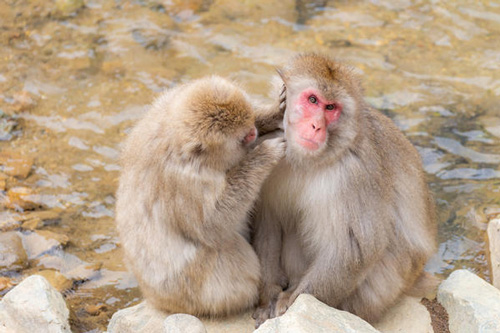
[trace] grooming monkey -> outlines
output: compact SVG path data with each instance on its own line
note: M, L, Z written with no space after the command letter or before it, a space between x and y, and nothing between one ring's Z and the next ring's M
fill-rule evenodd
M247 217L265 179L284 154L285 146L283 138L266 140L252 149L257 134L253 109L246 94L227 80L215 76L194 81L165 92L156 100L147 114L130 133L122 157L122 169L117 196L116 221L125 255L146 299L157 308L166 311L212 316L229 314L252 306L257 302L260 271L258 258L247 240ZM261 109L256 121L268 130L272 130L272 124L276 122L279 106L275 105L267 110Z
M281 72L286 88L286 109L284 119L285 136L287 143L285 156L264 183L257 209L253 244L261 263L263 283L260 292L259 306L254 315L257 326L267 319L283 314L300 293L309 293L329 305L355 314L372 323L377 321L388 308L404 293L416 295L436 281L422 270L425 264L436 248L436 230L434 204L426 183L419 154L391 120L365 103L358 78L350 69L325 57L314 54L304 54L294 58Z

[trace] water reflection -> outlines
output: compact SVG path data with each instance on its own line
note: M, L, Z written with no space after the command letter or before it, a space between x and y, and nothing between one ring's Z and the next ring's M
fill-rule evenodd
M68 236L70 242L54 246L44 240L38 256L27 243L31 267L23 271L7 273L14 281L43 269L56 269L74 284L66 299L78 314L73 329L77 331L104 330L110 316L115 310L141 300L135 282L124 266L113 221L114 195L119 170L118 159L121 144L133 123L141 117L158 92L181 82L216 73L237 80L254 98L265 99L274 70L296 51L318 51L331 54L349 64L363 76L367 101L391 117L416 146L421 155L439 210L439 252L428 265L429 270L445 275L455 268L466 267L489 279L484 230L495 209L500 207L500 111L498 105L500 88L500 6L491 1L434 2L373 0L369 1L286 0L282 1L142 1L89 0L75 13L61 13L54 2L0 2L0 19L2 23L0 57L0 153L8 149L35 160L28 178L0 176L0 197L6 196L10 188L27 187L34 191L23 198L34 204L37 212L57 208L61 221L32 231L22 227L27 218L21 209L0 211L1 230L21 229L24 242L40 238L40 230ZM107 308L98 314L85 308L89 304L105 304ZM30 227L40 225L31 217Z

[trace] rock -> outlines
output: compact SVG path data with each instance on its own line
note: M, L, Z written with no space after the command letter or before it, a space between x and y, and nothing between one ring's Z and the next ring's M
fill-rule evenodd
M85 6L85 4L83 0L56 0L57 13L62 17L69 16L73 14Z
M88 305L85 307L85 311L89 314L93 316L97 316L103 311L107 311L107 306L103 304L97 304L99 305L90 304L92 305Z
M13 107L14 111L19 112L29 111L31 109L35 106L36 106L37 102L34 96L33 96L27 91L24 90L14 94L13 99L14 97L14 102Z
M55 270L43 270L36 273L36 274L44 277L54 288L60 292L63 292L72 288L73 284L73 281L69 280L64 275L59 272Z
M360 318L350 313L330 307L310 295L302 294L297 299L287 311L284 315L264 322L254 333L296 332L298 333L319 332L379 332L369 324Z
M22 234L23 243L27 254L29 259L33 259L37 258L46 253L50 253L56 249L61 247L60 242L55 239L50 237L46 237L38 234L39 230L35 232L25 233Z
M489 243L490 259L491 266L492 270L492 275L493 285L499 289L500 289L500 219L497 218L490 221L488 225L487 231Z
M53 288L45 278L37 275L32 275L23 281L9 292L8 292L0 303L0 331L5 332L30 333L34 332L71 333L68 319L69 313L62 295Z
M163 326L163 322L167 315L155 309L146 302L143 302L135 306L120 310L113 314L113 315L108 326L108 333L138 333L157 332L161 332Z
M20 217L22 215L8 211L1 211L0 209L0 231L10 231L17 228L21 226Z
M455 333L492 332L500 332L500 291L472 273L466 270L457 270L452 273L440 286L438 290L438 300L445 308L449 316L449 327L451 332Z
M26 221L22 223L22 229L32 231L40 228L43 227L43 223L41 219L37 218L35 218Z
M252 317L253 309L244 313L235 315L230 317L226 317L222 319L218 319L200 318L205 326L208 333L222 333L245 332L252 332L255 328L255 321Z
M44 225L57 223L60 219L59 213L55 211L46 210L48 211L34 211L23 215L23 221L25 221L33 219L39 219L43 221L44 221Z
M13 283L11 279L7 277L0 277L0 291L2 291L9 288L13 285Z
M6 232L0 234L0 270L19 270L26 267L28 263L27 260L27 255L23 247L22 241L16 232Z
M25 187L14 187L7 192L7 196L4 202L5 207L12 209L19 210L28 210L36 208L38 206L35 202L31 201L31 196L34 194L32 189Z
M69 237L66 235L53 232L46 230L37 230L36 232L37 234L42 236L48 240L53 239L63 246L67 245L67 244L69 241Z
M0 191L4 191L6 186L6 181L8 177L9 176L4 173L0 172Z
M195 333L206 333L205 327L201 321L196 317L186 314L175 314L167 316L163 323L163 329L165 333L182 333L186 332Z
M13 152L2 151L4 152L0 152L0 170L7 175L16 177L21 178L26 178L31 170L33 163L33 159Z
M231 20L236 19L243 19L247 18L260 20L264 18L279 17L290 22L295 22L298 17L294 0L274 0L276 1L262 0L234 1L230 0L214 0L206 17L211 19L220 21L221 17L226 18Z
M404 297L394 306L388 311L381 321L374 325L375 328L385 333L407 332L418 333L433 333L431 318L429 313L425 306L420 303L420 299L413 297Z

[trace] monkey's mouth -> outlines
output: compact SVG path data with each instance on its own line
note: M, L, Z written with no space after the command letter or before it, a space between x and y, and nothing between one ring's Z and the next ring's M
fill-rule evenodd
M321 145L317 142L313 140L305 138L301 136L299 136L299 141L298 143L305 148L309 150L317 150L320 146Z

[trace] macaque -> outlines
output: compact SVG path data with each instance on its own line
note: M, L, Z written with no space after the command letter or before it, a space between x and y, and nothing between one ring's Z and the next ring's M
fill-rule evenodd
M122 168L117 195L116 220L125 256L146 299L158 309L172 313L186 313L198 316L216 316L230 314L254 306L258 299L258 288L261 274L259 261L248 240L248 216L259 193L262 184L273 168L284 155L285 145L283 138L268 139L253 147L257 132L255 125L256 117L247 95L233 84L222 78L214 76L197 80L167 91L156 100L147 114L135 127L128 138L122 156ZM278 117L279 105L267 110L261 110L257 120L269 128Z
M419 154L388 117L370 107L364 100L358 76L350 69L321 55L305 54L296 57L280 71L286 87L286 109L283 122L287 146L285 156L264 183L256 211L255 228L253 243L261 263L263 280L260 292L259 306L254 314L257 326L267 319L283 314L300 293L308 293L330 306L353 313L374 324L402 294L418 295L436 282L430 274L424 272L424 266L436 248L436 231L434 203L427 186Z

